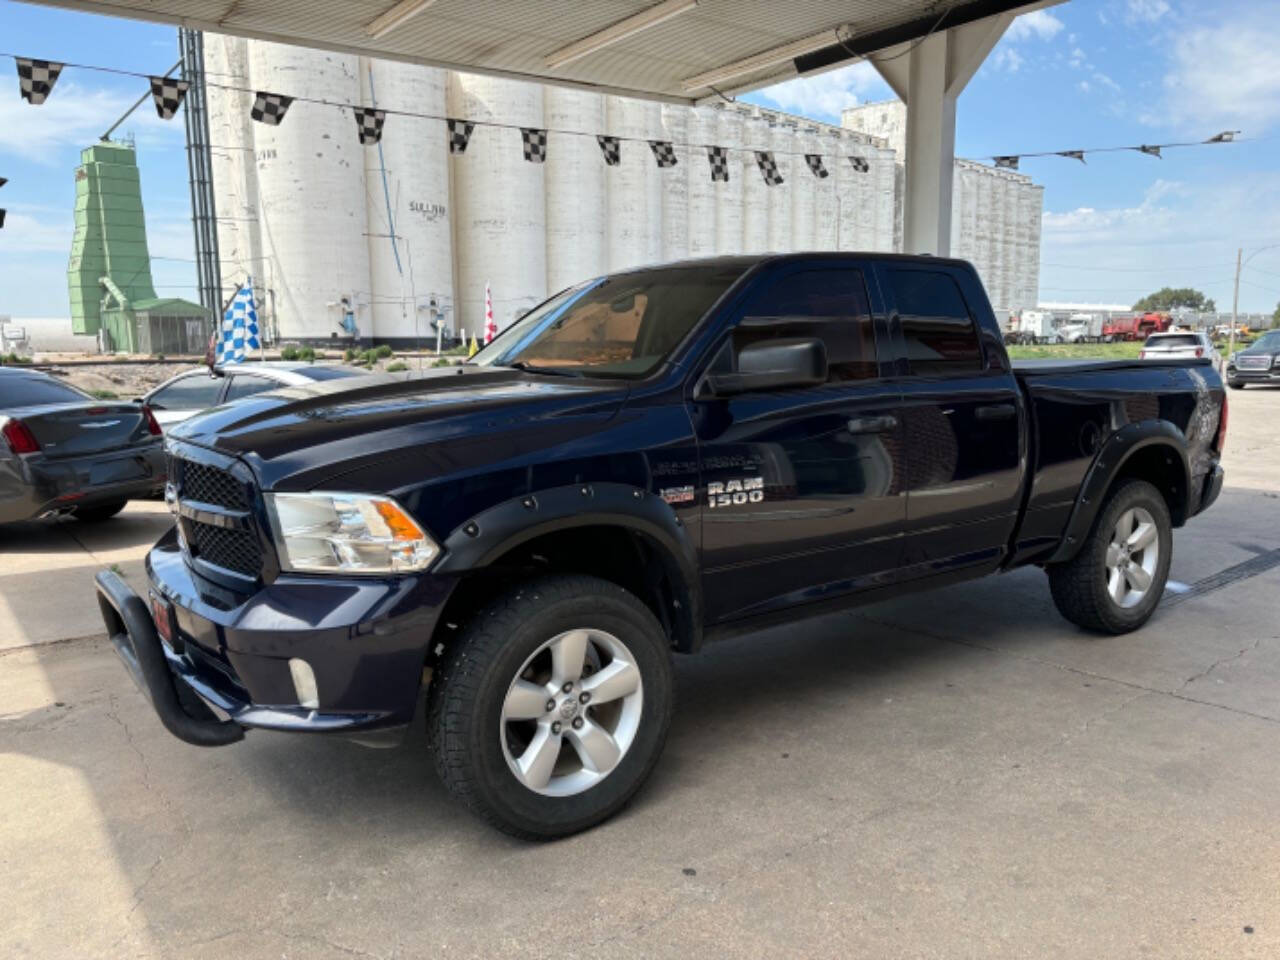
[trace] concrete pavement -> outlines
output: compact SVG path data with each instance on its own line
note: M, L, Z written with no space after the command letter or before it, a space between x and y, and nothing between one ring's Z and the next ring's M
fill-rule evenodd
M99 634L96 638L0 652L0 772L6 820L0 836L0 954L9 957L666 957L1272 957L1280 954L1280 608L1280 454L1275 427L1280 391L1233 392L1227 490L1212 511L1176 534L1172 579L1191 588L1136 635L1102 640L1077 631L1054 614L1042 573L1027 570L722 644L677 662L678 710L666 752L651 782L622 816L587 834L547 846L517 843L477 823L450 801L431 775L420 731L398 750L371 751L343 742L255 732L234 748L200 751L167 735L101 638L88 579L104 558L130 571L156 531L133 526L92 532L30 533L0 548L0 594L27 641ZM130 523L164 525L148 503Z

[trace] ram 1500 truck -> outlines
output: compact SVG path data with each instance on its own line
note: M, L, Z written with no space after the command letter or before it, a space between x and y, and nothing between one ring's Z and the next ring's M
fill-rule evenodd
M498 828L529 838L559 837L603 821L631 798L659 758L673 708L672 653L693 653L708 639L1033 564L1045 569L1054 601L1064 617L1088 630L1117 635L1143 625L1159 603L1169 570L1173 531L1212 503L1221 489L1226 393L1209 360L1011 363L976 271L964 261L889 255L814 254L713 259L617 273L561 291L507 329L469 362L391 383L324 382L257 395L194 417L168 435L168 500L177 522L150 552L139 593L109 571L98 575L99 600L113 643L170 732L195 745L231 744L252 728L344 735L374 743L404 731L424 691L428 749L449 791Z

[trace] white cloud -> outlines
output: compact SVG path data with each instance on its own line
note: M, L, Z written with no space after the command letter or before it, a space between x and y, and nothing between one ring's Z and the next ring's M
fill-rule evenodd
M1006 31L1005 38L1013 42L1018 42L1035 37L1042 40L1053 39L1064 27L1063 22L1052 14L1044 10L1036 10L1017 17Z
M1084 80L1078 82L1077 86L1079 90L1083 93L1088 93L1091 89L1088 81L1082 81Z
M0 130L11 132L20 131L20 135L0 136L0 154L11 154L44 166L60 166L66 161L57 154L59 150L84 148L96 142L108 126L125 111L137 96L87 88L65 79L57 84L46 102L39 106L32 106L16 96L0 98ZM183 125L179 117L167 122L159 119L149 102L143 104L122 126L117 136L129 130L137 134L139 143L181 146L184 138Z
M769 100L782 110L812 117L839 117L844 108L855 106L869 95L887 95L887 88L870 63L862 61L814 76L789 80L760 90L759 95Z
M1120 85L1117 83L1108 75L1099 71L1093 72L1093 80L1098 83L1116 92L1120 91Z
M1170 12L1170 4L1165 0L1127 0L1125 17L1128 22L1137 22L1154 23Z
M1022 55L1015 49L1011 47L1000 47L994 55L992 61L995 67L1014 74L1019 71L1025 61Z
M1280 123L1280 71L1276 68L1274 56L1280 45L1280 5L1269 5L1248 15L1227 17L1224 22L1184 30L1174 37L1168 69L1163 79L1164 93L1163 111L1142 118L1153 125L1167 125L1194 134L1207 136L1224 129L1240 129L1253 137Z

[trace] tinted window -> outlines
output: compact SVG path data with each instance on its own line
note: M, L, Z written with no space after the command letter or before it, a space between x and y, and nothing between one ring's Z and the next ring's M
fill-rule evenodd
M1192 347L1203 346L1198 336L1193 334L1163 335L1152 336L1144 343L1144 347Z
M178 380L160 390L149 399L150 405L157 409L170 410L201 410L214 405L225 380L199 373Z
M738 351L750 343L779 338L811 337L823 340L828 356L829 382L873 378L878 375L873 326L861 271L851 269L798 271L779 279L748 303L740 326L734 331L734 346Z
M324 381L365 375L366 371L359 370L347 367L333 366L313 366L296 372L312 380L319 381Z
M72 387L47 377L27 374L29 375L0 375L0 406L7 408L20 406L74 402L82 402L91 398Z
M232 401L281 386L277 382L261 376L237 374L232 376L225 401Z
M974 321L953 278L945 273L917 270L889 270L888 275L899 315L908 358L913 373L924 375L951 375L982 371L982 357Z

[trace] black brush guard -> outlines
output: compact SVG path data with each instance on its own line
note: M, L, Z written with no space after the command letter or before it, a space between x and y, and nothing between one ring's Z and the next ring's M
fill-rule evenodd
M118 655L139 688L149 699L165 728L177 738L196 746L222 746L242 740L245 729L235 722L220 720L206 704L190 691L180 694L147 605L121 577L112 571L101 571L95 577L99 605L111 641Z

